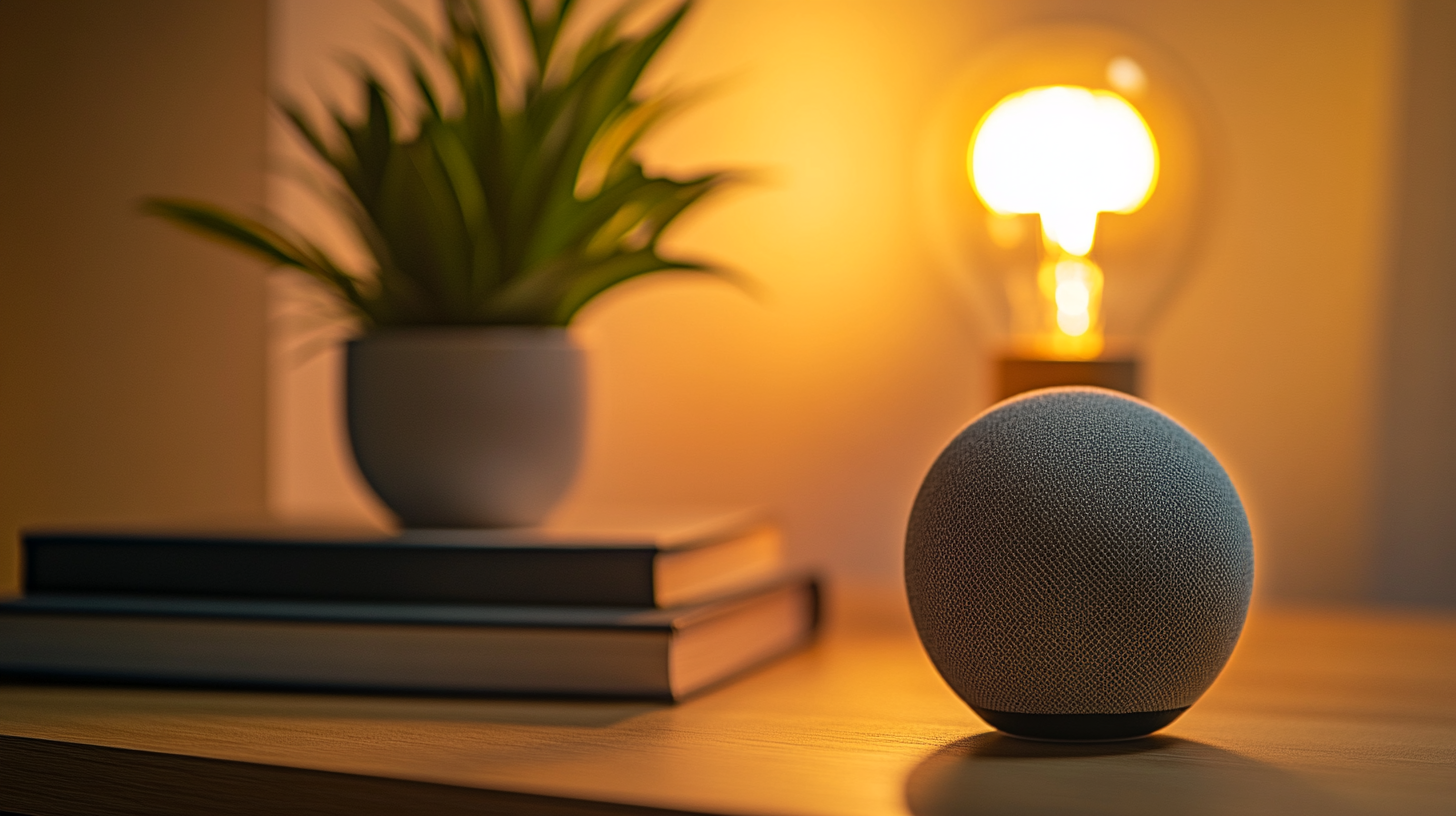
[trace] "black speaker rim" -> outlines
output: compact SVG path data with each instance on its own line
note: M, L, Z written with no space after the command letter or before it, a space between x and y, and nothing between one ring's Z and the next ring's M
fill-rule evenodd
M976 714L997 730L1014 737L1043 741L1068 742L1105 742L1135 739L1149 735L1169 725L1187 710L1188 706L1163 711L1110 714L1081 713L1061 714L1035 714L997 711L971 706Z

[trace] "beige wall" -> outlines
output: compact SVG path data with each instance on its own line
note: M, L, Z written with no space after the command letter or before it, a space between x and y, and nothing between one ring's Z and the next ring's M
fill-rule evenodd
M0 2L0 402L0 593L16 586L14 536L17 526L31 523L256 515L263 513L263 290L256 266L136 213L139 197L152 193L200 196L247 208L262 202L264 9L260 2L168 0L57 3L38 0Z
M998 36L1028 23L1080 20L1123 26L1171 50L1204 86L1219 130L1222 200L1189 283L1149 342L1148 395L1203 436L1232 472L1252 512L1259 555L1259 592L1280 599L1347 601L1364 598L1370 561L1372 417L1399 9L1393 0L1354 2L1248 2L914 0L705 0L668 53L656 79L723 83L719 94L675 124L647 149L651 164L672 169L743 165L769 170L772 181L740 192L682 225L672 241L684 251L726 262L764 282L769 295L760 303L714 281L666 277L622 287L586 311L577 327L595 351L592 443L577 499L764 503L780 509L799 557L859 580L896 580L902 527L920 476L943 442L989 401L985 341L936 268L917 218L913 178L920 141L953 76ZM315 474L273 494L275 507L325 514L360 513L347 464L295 461ZM295 399L284 435L338 439L326 388ZM297 54L310 54L309 37L333 36L317 16L301 25L286 83L299 80Z

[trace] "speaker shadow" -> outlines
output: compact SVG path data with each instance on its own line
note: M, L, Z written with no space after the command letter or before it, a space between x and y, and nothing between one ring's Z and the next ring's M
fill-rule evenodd
M1175 737L1158 735L1124 742L1091 744L1044 743L1022 740L991 732L956 741L932 753L911 772L906 785L906 805L915 816L1022 816L1184 814L1191 816L1316 814L1342 816L1355 813L1348 805L1289 772L1216 747Z

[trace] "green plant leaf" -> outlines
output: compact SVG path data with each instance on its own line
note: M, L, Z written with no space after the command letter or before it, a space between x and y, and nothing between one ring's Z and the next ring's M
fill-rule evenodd
M275 265L297 268L317 278L334 290L362 317L369 318L371 310L366 298L361 293L356 279L336 266L324 253L306 242L290 240L262 223L209 204L180 199L151 198L143 202L142 211L164 218L205 236L240 249Z
M690 262L664 260L649 248L635 252L617 255L595 266L586 269L574 276L562 294L552 316L552 324L566 326L579 310L601 293L621 283L653 272L674 271L714 272L711 268Z
M278 106L294 129L317 156L342 175L343 171L338 159L319 133L307 120L299 108L286 101L279 101Z
M641 8L641 0L627 0L572 45L562 37L575 7L571 0L543 4L516 0L513 14L491 18L475 0L439 0L445 26L441 34L395 0L376 0L398 20L405 33L397 42L413 99L392 98L376 77L387 74L362 63L354 69L363 105L357 116L329 109L321 128L288 101L278 105L295 132L337 182L319 187L332 207L351 222L373 261L373 268L350 274L308 241L210 205L173 199L152 199L147 211L279 265L296 268L330 286L366 326L493 323L565 325L585 304L612 285L660 270L694 270L732 279L732 275L699 263L662 257L656 247L666 228L714 191L738 179L733 173L710 173L679 180L646 174L634 154L641 140L693 97L687 94L634 95L644 71L677 29L691 6L687 1L672 8L640 35L623 34L624 19ZM507 89L500 46L511 39L526 50L535 68Z
M378 206L372 213L401 270L412 278L434 301L432 322L450 322L469 310L472 264L468 244L468 231L447 174L424 134L417 140L394 151L386 171Z
M142 203L143 212L162 217L200 234L240 248L274 265L300 267L304 264L301 251L261 223L226 211L209 204L176 199L150 198Z

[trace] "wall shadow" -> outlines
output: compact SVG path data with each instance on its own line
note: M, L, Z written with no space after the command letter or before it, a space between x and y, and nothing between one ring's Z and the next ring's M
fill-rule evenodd
M1061 814L1135 816L1139 814L1185 814L1189 816L1303 814L1346 816L1354 812L1347 804L1287 771L1226 750L1180 738L1159 735L1118 743L1076 744L1031 742L990 732L959 740L932 753L911 772L906 785L906 805L915 816L1048 816Z

